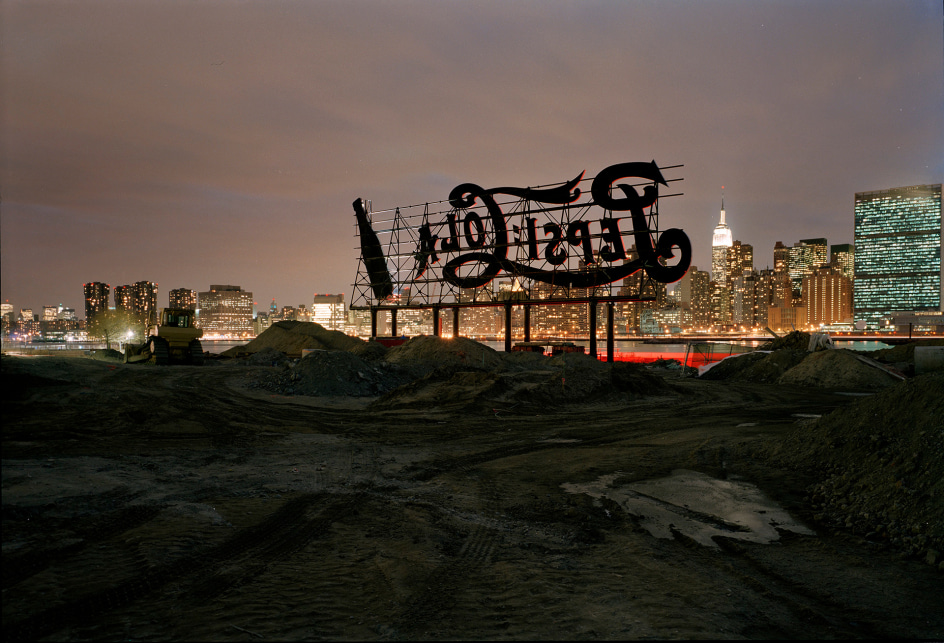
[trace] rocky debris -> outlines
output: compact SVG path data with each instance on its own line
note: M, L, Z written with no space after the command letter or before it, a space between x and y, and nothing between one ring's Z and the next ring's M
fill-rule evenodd
M944 373L931 373L898 383L880 392L837 410L817 420L806 422L784 441L770 448L773 459L794 469L806 469L819 475L820 480L808 489L816 520L824 525L847 529L872 541L883 542L944 570L944 395Z
M369 343L359 338L350 336L340 331L328 330L315 322L281 321L273 324L246 345L232 348L222 353L226 357L236 357L245 353L254 354L265 348L271 348L291 356L300 356L303 349L318 349L344 351L366 350L363 345Z
M288 361L287 354L270 346L266 346L250 355L246 360L246 362L253 365L278 366L286 364Z

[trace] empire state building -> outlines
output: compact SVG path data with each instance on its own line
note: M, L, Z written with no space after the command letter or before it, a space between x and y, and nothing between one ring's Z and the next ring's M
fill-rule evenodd
M732 237L732 233L725 221L725 212L722 193L722 201L720 215L720 222L714 229L712 245L712 264L711 268L712 276L712 280L721 285L726 285L727 269L727 264L726 257L727 249L733 245Z

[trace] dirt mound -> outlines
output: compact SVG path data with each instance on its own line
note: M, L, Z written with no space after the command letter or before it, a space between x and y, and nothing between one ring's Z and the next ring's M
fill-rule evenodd
M391 390L411 380L412 376L403 369L393 365L365 360L351 352L341 351L315 350L294 364L275 373L261 374L253 385L285 395L328 396L346 396L355 397L376 396ZM261 350L254 358L262 354Z
M461 371L435 370L422 378L388 393L374 404L384 408L422 407L444 409L484 409L490 412L499 411L547 409L605 399L618 395L634 397L671 394L675 391L659 376L639 365L628 363L606 364L588 356L574 353L551 358L539 356L510 358L501 368L490 371Z
M725 380L733 377L766 357L766 354L762 352L751 352L733 356L721 360L700 376L701 379L712 380Z
M944 346L944 339L926 339L893 346L889 348L872 351L868 353L869 357L881 362L891 364L914 364L914 351L917 346Z
M819 513L816 518L824 523L844 527L870 539L884 540L934 565L940 565L944 551L944 421L944 373L932 373L902 382L802 426L774 449L776 459L794 468L822 472L825 478L809 488L811 502Z
M717 380L729 379L733 381L769 383L777 383L787 371L802 362L809 354L804 351L785 348L768 353L758 351L726 359L716 365L702 375L702 379Z
M759 347L759 350L768 351L775 351L783 349L798 350L807 350L809 346L811 334L800 331L792 331L786 335L769 341Z
M438 368L488 370L500 368L503 362L502 354L487 346L470 339L461 337L449 339L432 336L418 336L412 338L403 344L388 350L384 359L389 363L406 364L416 367L425 368L426 372Z
M90 351L88 357L91 359L99 361L116 362L124 362L124 354L118 350L112 349L101 349L99 350L94 350Z
M778 379L779 383L810 387L866 389L871 390L884 388L897 383L900 379L864 361L852 351L844 349L835 349L808 354L803 361L787 371Z
M246 345L225 350L222 355L229 357L235 357L243 353L256 353L265 348L271 348L291 356L299 356L303 349L319 349L349 351L361 348L366 342L360 338L349 336L340 331L329 330L314 322L282 321L275 323Z
M828 350L808 353L803 349L784 348L768 353L758 351L723 360L702 375L702 379L785 384L799 386L829 388L845 388L871 390L880 389L894 384L901 380L883 370L876 364L869 364L868 358L862 358L852 351L844 349Z

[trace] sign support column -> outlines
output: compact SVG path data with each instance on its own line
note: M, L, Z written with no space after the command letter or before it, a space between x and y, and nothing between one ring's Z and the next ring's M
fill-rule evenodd
M607 303L607 362L611 364L614 360L614 303L611 301Z

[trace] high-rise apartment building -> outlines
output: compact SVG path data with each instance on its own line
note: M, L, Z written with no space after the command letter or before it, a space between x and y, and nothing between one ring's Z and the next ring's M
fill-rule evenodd
M847 323L852 321L852 281L831 266L817 268L812 275L804 278L802 284L803 300L807 310L807 321L811 326L826 325L837 323Z
M85 314L86 324L94 326L95 317L108 309L108 301L111 290L111 285L100 282L89 282L84 285ZM91 328L88 330L92 331L95 329Z
M130 285L116 286L114 296L116 310L123 310L128 312L137 323L147 327L155 324L157 320L157 300L158 284L147 281L140 281Z
M190 310L196 310L197 306L197 293L195 290L184 288L169 290L169 307Z
M253 300L251 292L243 291L239 286L223 285L211 285L209 291L199 292L198 297L198 321L205 334L217 334L233 336L246 336L251 335L253 326Z
M942 239L944 232L942 225L941 184L931 184L855 193L855 242L853 308L854 319L876 325L894 311L941 311L944 300L942 277Z

